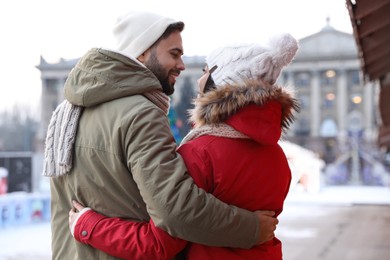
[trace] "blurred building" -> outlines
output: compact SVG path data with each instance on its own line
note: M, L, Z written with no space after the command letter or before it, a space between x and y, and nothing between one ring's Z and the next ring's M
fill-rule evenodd
M289 67L285 69L279 80L281 84L295 86L302 109L288 135L288 140L313 151L330 166L327 175L330 184L380 184L380 180L375 180L374 167L380 160L380 155L376 141L378 133L378 112L377 108L379 87L377 83L364 81L361 73L357 47L353 35L339 31L332 27L328 18L326 24L318 33L300 39L300 48L295 59ZM42 107L41 126L39 134L43 144L47 126L53 110L63 99L63 93L62 88L68 74L78 60L61 60L57 63L49 64L42 57L40 63L37 67L41 72L42 82ZM205 57L200 56L184 57L186 69L177 80L175 93L172 97L172 104L180 123L178 130L183 137L190 128L187 122L187 110L192 107L191 100L197 93L197 79L201 76ZM341 172L346 176L337 176Z
M319 32L304 38L300 40L300 48L294 61L284 72L280 80L283 85L294 85L301 103L302 110L299 114L296 122L290 132L289 140L318 153L327 164L326 173L327 182L331 184L361 184L378 185L382 183L382 178L385 172L381 162L383 157L377 146L378 126L378 101L379 85L375 82L365 81L361 73L357 47L353 35L338 31L331 26L328 18L327 23Z

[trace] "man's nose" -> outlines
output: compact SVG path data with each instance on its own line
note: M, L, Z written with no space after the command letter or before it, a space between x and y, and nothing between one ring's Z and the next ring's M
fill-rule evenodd
M178 63L177 67L179 70L184 71L185 69L185 65L182 58L180 58Z

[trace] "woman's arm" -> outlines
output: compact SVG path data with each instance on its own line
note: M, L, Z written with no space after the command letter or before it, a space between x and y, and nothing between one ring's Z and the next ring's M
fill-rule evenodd
M107 253L113 256L125 259L171 259L181 251L183 250L187 243L186 241L172 237L167 233L154 225L153 221L147 222L135 222L118 218L109 218L85 207L77 202L73 202L73 206L78 212L71 210L69 213L69 223L72 233L77 241L91 246Z

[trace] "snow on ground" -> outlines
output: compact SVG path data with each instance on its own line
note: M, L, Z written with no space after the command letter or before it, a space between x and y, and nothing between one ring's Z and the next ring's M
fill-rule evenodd
M354 204L369 204L390 205L390 188L386 187L323 187L319 193L311 193L300 191L297 188L290 192L286 201L286 209L283 213L283 218L299 219L302 215L315 217L326 213L320 205L339 205L346 206ZM50 222L39 223L21 226L14 226L3 228L0 227L0 260L47 260L51 259L50 238L51 240L50 229ZM295 232L289 232L289 228L283 231L283 236L296 237L312 237L314 233L310 230L301 230L299 233ZM310 207L306 211L304 205L315 205L315 207Z
M50 222L46 223L40 223L24 226L17 226L2 228L0 228L0 260L51 260L51 246Z
M390 205L390 187L364 186L329 186L325 187L322 187L319 192L310 193L302 191L299 191L299 186L287 195L286 203L304 203L327 204L345 205L360 204L371 204Z

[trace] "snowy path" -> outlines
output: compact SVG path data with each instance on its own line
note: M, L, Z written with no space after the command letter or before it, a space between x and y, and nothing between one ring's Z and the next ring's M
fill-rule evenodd
M51 236L50 231L50 223L41 223L32 225L15 227L11 227L0 229L0 260L47 260L51 260L51 253L50 240Z

